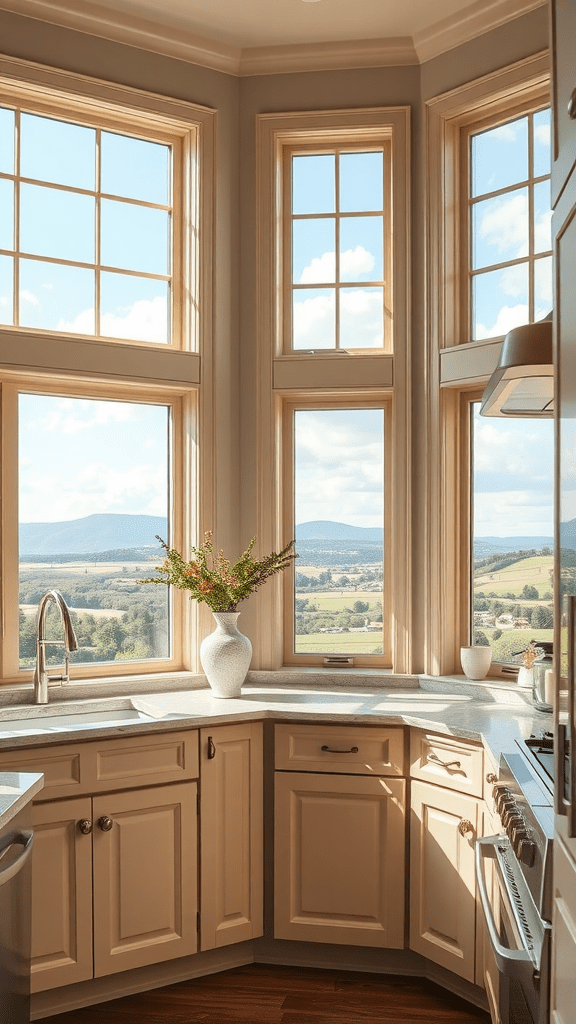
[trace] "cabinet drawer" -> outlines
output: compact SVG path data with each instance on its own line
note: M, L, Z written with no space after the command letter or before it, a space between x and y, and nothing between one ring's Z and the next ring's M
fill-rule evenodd
M431 734L417 730L412 730L410 742L410 768L411 777L423 780L464 793L479 797L483 796L483 750L481 746L471 744L448 737Z
M0 771L36 771L44 773L44 786L40 795L41 800L135 788L197 778L199 774L198 730L185 730L170 732L127 736L117 739L104 739L75 744L63 744L0 753Z
M275 764L277 770L286 770L371 775L404 775L404 730L400 727L387 728L302 725L277 725L276 730L276 747Z

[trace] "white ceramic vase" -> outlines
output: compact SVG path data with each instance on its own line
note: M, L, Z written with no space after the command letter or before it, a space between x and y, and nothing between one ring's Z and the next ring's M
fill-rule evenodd
M250 640L237 629L238 612L212 612L216 623L216 629L203 640L200 649L200 661L214 697L223 698L232 698L240 696L242 684L248 671L252 655L252 646Z
M492 647L484 645L474 645L470 646L461 647L460 652L461 665L464 673L469 679L477 681L484 679L488 672L491 663L492 655Z
M528 690L532 693L534 678L534 671L533 667L527 667L521 665L518 672L517 684L519 688Z

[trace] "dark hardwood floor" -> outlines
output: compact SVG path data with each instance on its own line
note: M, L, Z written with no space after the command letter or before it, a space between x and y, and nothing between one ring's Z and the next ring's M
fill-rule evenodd
M397 1024L491 1024L487 1014L431 982L419 979L363 973L252 964L220 973L47 1018L50 1024L188 1024Z

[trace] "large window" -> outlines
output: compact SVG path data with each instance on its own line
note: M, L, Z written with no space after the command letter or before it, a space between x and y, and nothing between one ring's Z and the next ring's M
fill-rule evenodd
M0 329L2 568L3 631L0 651L3 682L31 680L35 656L35 612L42 594L59 589L72 611L79 647L70 659L72 679L197 668L194 613L180 595L138 584L163 557L156 535L185 552L213 521L199 500L198 410L209 405L206 389L200 389L200 361L211 341L211 311L214 112L187 103L10 59L0 59ZM47 618L48 638L62 636L58 615L52 608ZM49 664L61 661L62 648L49 649Z

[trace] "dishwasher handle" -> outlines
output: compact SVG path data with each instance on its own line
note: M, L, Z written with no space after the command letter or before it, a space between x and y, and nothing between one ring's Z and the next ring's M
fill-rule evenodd
M515 978L519 980L524 980L528 974L532 977L534 969L534 962L528 949L516 950L508 948L502 945L493 916L491 903L487 890L484 869L484 862L486 858L496 859L496 847L502 843L502 836L489 836L477 840L475 850L476 880L481 903L490 941L498 969L502 975Z
M22 832L15 835L12 840L4 849L0 851L0 858L3 858L11 848L19 845L23 847L22 851L16 859L9 865L4 868L0 868L0 887L11 880L21 869L29 858L32 852L34 837L33 832Z

